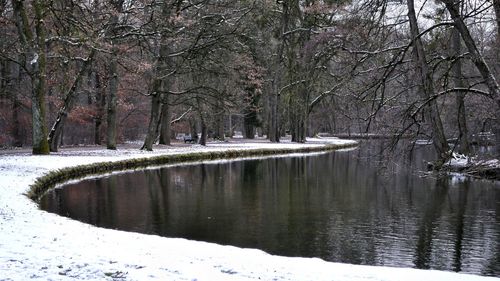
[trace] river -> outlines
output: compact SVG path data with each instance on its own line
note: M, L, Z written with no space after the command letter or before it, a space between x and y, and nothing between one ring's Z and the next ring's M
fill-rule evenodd
M423 167L423 160L429 158L432 153L426 147L415 150L410 165L403 165L402 156L384 157L377 153L379 146L363 145L360 149L319 154L230 161L222 161L119 173L69 184L55 189L42 198L41 205L42 209L101 227L172 237L179 237L242 247L258 248L273 254L289 256L316 257L335 262L445 270L500 277L500 185L494 182L460 177L435 178L415 172Z

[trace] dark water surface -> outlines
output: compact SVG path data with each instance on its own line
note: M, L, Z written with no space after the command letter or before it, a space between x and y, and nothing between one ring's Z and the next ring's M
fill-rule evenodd
M207 241L244 247L258 248L273 254L289 256L319 257L329 261L359 264L399 266L457 271L500 277L500 185L487 181L451 178L445 179L421 178L411 173L411 167L392 165L387 173L377 162L378 156L370 157L366 148L347 152L336 152L311 156L301 156L202 164L122 173L102 178L86 180L59 188L46 195L41 202L42 209L102 227ZM425 151L415 153L415 162L420 164L427 155Z

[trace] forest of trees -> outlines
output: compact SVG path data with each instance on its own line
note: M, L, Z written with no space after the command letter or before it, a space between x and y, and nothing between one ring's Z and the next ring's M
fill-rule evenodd
M450 139L455 141L462 153L468 153L472 137L485 132L497 133L496 145L500 147L500 0L360 0L25 0L0 0L0 147L33 146L33 154L47 154L62 145L85 144L105 145L109 149L116 149L117 143L133 140L143 142L142 149L151 150L154 143L168 144L177 133L201 134L200 143L204 145L208 137L221 140L239 130L248 138L265 134L273 143L289 133L293 142L304 142L307 137L321 133L338 134L371 133L418 139L431 139L438 154L446 159Z

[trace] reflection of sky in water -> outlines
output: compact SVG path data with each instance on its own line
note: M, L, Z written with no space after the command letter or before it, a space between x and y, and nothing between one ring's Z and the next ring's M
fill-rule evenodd
M105 227L227 244L245 247L259 248L271 253L282 255L320 257L326 260L362 264L403 266L471 272L496 276L500 275L500 186L487 181L475 181L465 178L453 177L441 180L417 177L407 171L407 166L401 164L407 154L399 152L380 170L383 158L379 154L381 147L374 147L369 151L365 149L324 154L311 157L275 158L175 167L114 175L106 178L89 180L71 185L46 196L43 201L43 208L87 222ZM421 146L411 158L414 166L424 167L433 154Z

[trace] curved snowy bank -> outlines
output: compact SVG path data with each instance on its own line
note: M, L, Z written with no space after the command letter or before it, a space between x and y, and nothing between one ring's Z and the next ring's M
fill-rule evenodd
M38 201L45 192L56 185L74 179L80 178L85 176L102 174L116 171L120 171L155 166L208 160L231 159L249 157L260 157L293 153L307 153L327 151L355 147L358 143L351 141L344 141L336 140L336 142L325 142L321 145L299 145L296 147L281 147L278 143L276 148L251 148L218 150L214 151L188 152L183 153L167 154L149 157L131 158L117 161L97 162L91 164L81 165L74 167L68 167L50 172L37 179L35 183L31 186L27 196L34 200Z
M48 156L33 156L26 153L0 155L0 280L71 280L75 279L88 280L500 280L492 278L446 272L383 267L359 266L327 262L317 259L272 256L261 251L207 243L104 229L88 225L39 210L34 202L23 195L36 180L47 173L60 169L105 162L113 163L131 159L160 157L191 153L270 149L298 149L319 147L326 150L325 145L354 145L353 141L329 140L311 140L309 144L230 143L211 144L207 147L194 146L157 149L153 152L144 152L133 149L121 149L117 151L71 149Z

